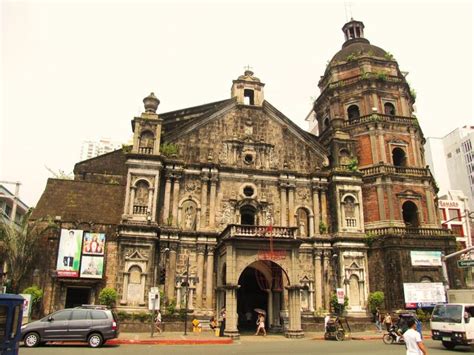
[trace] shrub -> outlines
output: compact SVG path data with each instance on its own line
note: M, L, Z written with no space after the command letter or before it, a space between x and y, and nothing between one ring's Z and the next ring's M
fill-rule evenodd
M371 313L375 313L376 312L376 308L382 306L384 303L384 293L381 291L376 291L372 293L369 293L368 300L369 309Z
M172 315L174 314L176 310L176 306L175 302L173 302L169 303L166 307L166 314L168 315Z
M170 143L163 143L161 146L161 153L166 156L169 157L170 157L173 155L178 154L178 147L176 144Z
M99 295L99 301L100 303L109 307L113 307L115 304L117 297L117 292L115 289L106 287L107 288L102 289Z
M351 171L357 171L358 169L358 160L357 158L353 158L349 161L348 168Z
M147 312L142 312L138 313L134 313L133 315L133 319L145 323L143 322L148 322L151 320L152 314Z
M132 319L132 315L130 313L123 311L118 311L117 314L119 321L123 321Z
M320 234L322 234L326 233L327 229L327 226L322 220L319 225L319 230Z
M29 294L32 296L31 299L32 307L36 307L40 302L42 298L44 293L42 289L35 285L34 285L27 288L22 291L23 294Z
M387 74L383 72L377 72L377 79L384 81L388 80L387 79Z
M340 304L338 303L338 299L336 294L332 294L330 301L331 308L332 308L337 315L342 315L342 314L347 306L348 306L348 297L346 296L344 296L344 304Z

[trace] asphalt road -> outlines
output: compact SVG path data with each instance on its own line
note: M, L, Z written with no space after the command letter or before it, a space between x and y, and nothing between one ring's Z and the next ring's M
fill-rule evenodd
M397 355L405 355L405 347L401 345L386 345L380 340L359 341L355 340L339 342L333 341L320 341L307 339L297 340L290 340L282 337L281 339L245 338L230 345L179 345L175 346L167 345L133 345L105 346L99 349L91 349L86 346L48 345L31 349L21 347L20 355L53 355L58 354L62 355L112 354L117 355L166 354L200 355L221 354L268 354L272 355L283 354L336 354L365 355L370 354ZM428 348L428 355L445 354L459 354L474 353L474 348L464 347L457 348L452 351L445 350L439 342L429 340L424 342Z

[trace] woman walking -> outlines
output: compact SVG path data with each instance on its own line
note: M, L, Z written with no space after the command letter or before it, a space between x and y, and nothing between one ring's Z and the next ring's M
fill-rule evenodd
M265 318L263 314L261 313L259 313L257 319L257 330L255 335L259 335L261 329L263 331L263 335L266 336L265 323Z

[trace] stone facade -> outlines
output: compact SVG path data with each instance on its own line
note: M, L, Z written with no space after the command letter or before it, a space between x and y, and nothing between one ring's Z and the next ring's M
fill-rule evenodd
M94 201L104 199L109 185L120 189L113 212L104 208L93 215L87 230L97 231L107 226L106 279L97 281L44 278L53 286L46 290L46 299L54 309L66 305L64 287L91 287L90 302L95 302L97 293L104 286L114 287L119 293L118 308L129 311L146 310L149 288L160 287L166 304L174 303L178 309L186 307L199 316L216 314L226 307L226 334L235 337L255 318L254 308L264 308L267 314L267 325L292 337L303 336L302 317L320 315L330 310L330 299L336 288L343 288L349 300L348 313L354 316L366 316L368 292L379 290L386 292L388 308L404 307L402 282L419 282L424 277L440 281L441 268L412 268L409 258L409 250L439 250L447 254L456 248L454 238L441 228L437 219L433 179L425 165L422 147L424 137L412 110L414 99L396 61L380 48L371 45L363 36L363 24L354 20L343 27L346 38L343 48L330 62L319 84L322 93L314 103L314 112L320 131L318 137L301 129L264 99L264 83L249 70L232 83L231 99L157 115L159 100L152 94L144 99L145 112L132 120L133 146L77 164L69 193L74 201L54 201L56 184L49 183L36 211L36 216L62 215L65 225L83 222L85 205L74 203L79 196ZM94 187L94 196L78 188L82 183Z

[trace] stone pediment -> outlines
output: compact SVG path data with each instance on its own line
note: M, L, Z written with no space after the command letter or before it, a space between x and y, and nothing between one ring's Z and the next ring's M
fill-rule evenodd
M193 120L177 129L167 133L163 138L163 142L177 144L179 158L186 163L194 164L199 163L212 163L245 169L270 170L291 170L303 173L312 173L328 165L328 152L317 140L314 136L299 127L266 101L259 107L238 104L233 100L215 110Z
M125 260L130 261L147 261L148 259L144 256L137 250L134 250L133 252L128 255L126 255Z

